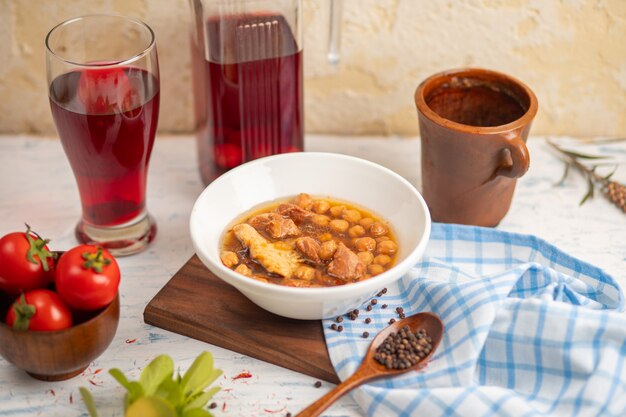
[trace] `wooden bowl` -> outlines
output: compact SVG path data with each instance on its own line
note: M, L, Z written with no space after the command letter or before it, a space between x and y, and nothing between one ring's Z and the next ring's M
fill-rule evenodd
M17 367L25 371L34 378L47 381L57 381L69 379L83 372L91 362L102 354L110 344L116 332L119 320L119 294L114 301L94 316L85 321L66 329L48 332L38 331L27 331L23 332L15 331L4 323L0 323L0 355Z

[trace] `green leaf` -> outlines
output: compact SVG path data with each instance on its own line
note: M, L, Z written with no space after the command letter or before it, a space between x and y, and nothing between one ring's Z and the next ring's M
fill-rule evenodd
M136 381L129 381L120 369L115 368L111 368L109 372L115 380L127 390L127 393L125 397L125 409L129 406L139 398L144 395L144 390L140 383Z
M183 409L184 412L192 409L199 408L203 408L207 403L220 389L220 387L214 387L209 390L205 392L202 392L196 395L189 398L187 403Z
M88 412L91 417L98 417L98 415L93 397L90 392L90 391L83 387L80 387L79 390L81 396L84 403L87 408Z
M557 183L555 183L556 186L560 186L563 185L568 176L570 168L570 164L569 163L565 163L565 166L564 171L561 178L560 179Z
M213 417L213 415L208 411L204 409L200 408L196 408L184 412L181 417Z
M575 158L594 160L601 159L605 159L609 157L607 156L586 154L559 148L559 150L563 153Z
M144 396L144 392L143 388L139 382L135 381L131 381L129 384L129 391L126 395L125 404L125 408L129 407L133 403L138 399Z
M181 385L186 396L190 397L201 392L221 375L221 370L213 370L213 359L210 352L203 352L198 356L182 378Z
M601 178L607 181L611 179L610 178L614 175L617 170L619 166L617 165L616 165L613 170L613 171L607 174L607 175L603 177Z
M108 371L111 376L121 385L129 391L131 390L130 385L130 383L124 374L120 369L116 368L113 368Z
M174 364L172 358L167 355L159 355L148 364L141 373L139 381L143 388L144 393L146 396L150 396L154 393L164 380L172 378L174 370Z
M165 379L157 389L154 396L158 397L166 401L173 407L178 410L184 403L184 396L183 391L180 385L175 380L171 379Z
M125 412L125 417L177 417L176 413L172 407L160 398L149 396L145 396L134 402Z
M593 182L591 178L588 178L588 189L587 193L580 202L578 206L582 206L588 199L593 198L594 194L594 186Z

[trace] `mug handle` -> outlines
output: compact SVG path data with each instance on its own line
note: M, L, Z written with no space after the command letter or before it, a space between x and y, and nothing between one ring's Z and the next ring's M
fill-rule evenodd
M527 171L529 169L530 159L529 153L525 143L519 134L515 133L511 133L503 137L506 146L500 151L500 164L494 173L494 177L498 176L502 176L514 179L523 176Z

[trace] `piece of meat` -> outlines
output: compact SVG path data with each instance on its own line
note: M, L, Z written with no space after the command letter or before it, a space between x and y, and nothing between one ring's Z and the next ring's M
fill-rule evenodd
M295 243L296 247L305 258L316 264L321 263L319 252L321 248L320 244L312 237L302 237L297 239Z
M279 214L275 213L266 213L255 216L248 221L249 224L259 231L266 231L273 239L280 239L291 236L298 236L302 233L291 218L285 218Z
M335 253L332 261L328 267L328 272L329 274L345 281L357 279L365 273L366 269L365 264L361 261L357 255L348 248L341 242L340 242Z
M284 216L287 216L293 220L298 225L315 214L310 211L304 209L294 204L287 203L279 205L278 210L279 213Z
M300 264L300 258L296 251L282 242L270 243L252 227L248 224L243 223L233 227L233 231L240 242L249 249L250 257L255 260L265 268L268 272L277 274L287 278L291 277Z

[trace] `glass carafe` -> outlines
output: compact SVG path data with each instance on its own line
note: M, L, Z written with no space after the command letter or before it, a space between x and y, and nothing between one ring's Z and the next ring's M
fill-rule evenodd
M303 150L303 81L301 0L189 0L192 13L192 29L191 33L193 85L199 167L203 182L207 184L226 171L242 163L269 155ZM331 0L331 27L329 39L329 62L338 61L338 33L340 0Z

